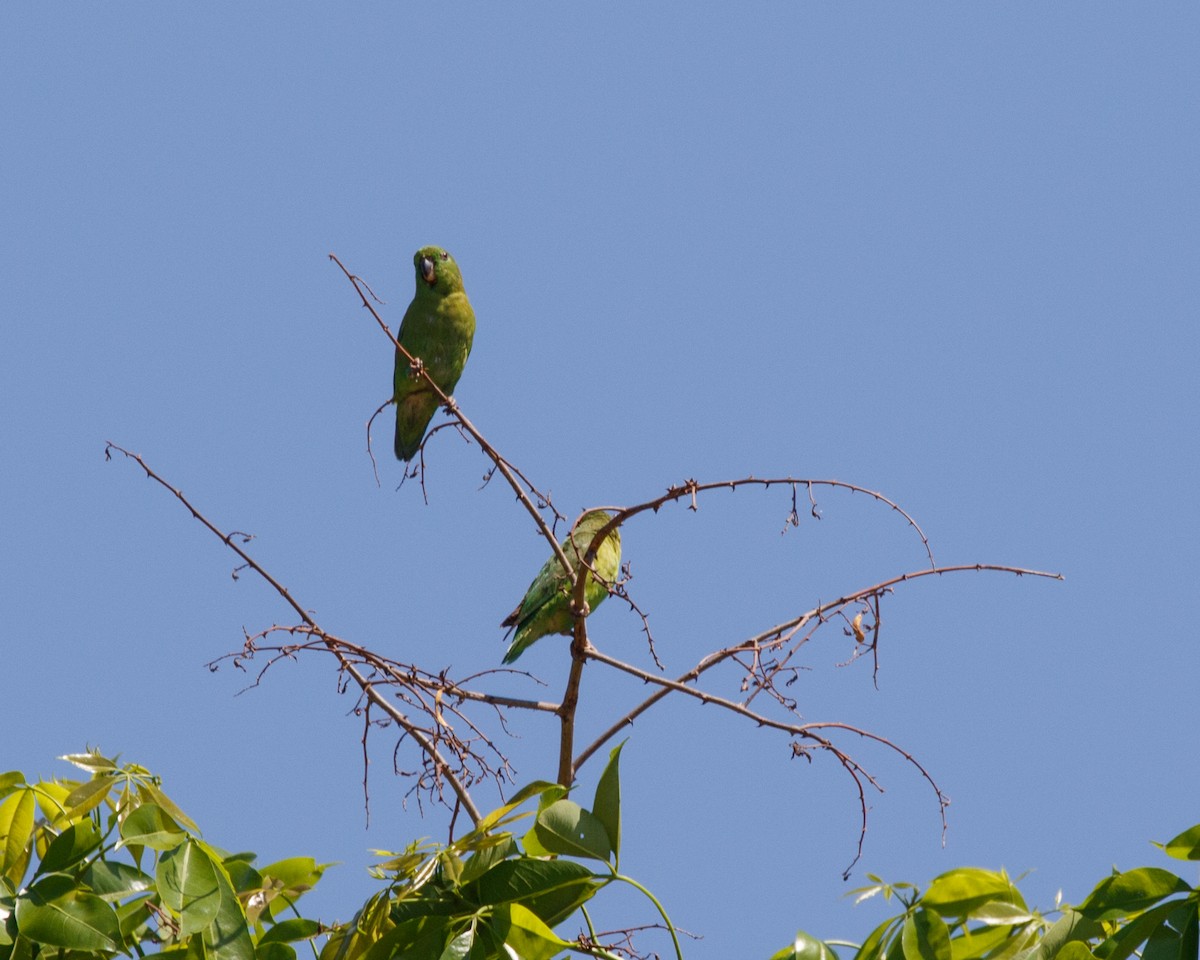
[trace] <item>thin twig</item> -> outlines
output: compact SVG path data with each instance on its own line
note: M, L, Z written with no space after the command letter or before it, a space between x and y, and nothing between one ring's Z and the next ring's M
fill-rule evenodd
M413 738L432 761L438 774L447 778L474 823L482 818L465 787L436 746L426 735L376 689L349 659L331 646L330 650L338 660L340 669L352 677L365 696L379 707ZM316 633L322 632L311 616L292 596L288 590L235 542L233 534L225 534L196 508L182 493L150 468L143 458L110 441L106 445L106 458L110 460L113 449L136 462L146 475L174 495L196 519L230 548L294 610L302 622Z

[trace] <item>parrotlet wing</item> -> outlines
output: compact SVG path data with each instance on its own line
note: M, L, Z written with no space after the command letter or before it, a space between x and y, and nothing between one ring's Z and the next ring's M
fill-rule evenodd
M570 580L556 557L552 556L541 568L520 604L500 625L507 627L516 627L516 633L503 661L511 664L531 645L543 636L554 634L571 634L574 620L570 612ZM561 547L573 566L580 564L580 557L597 533L611 519L611 515L603 511L591 511L578 521L573 535L564 538ZM615 582L620 566L620 536L618 530L612 530L598 548L593 567L606 582ZM606 587L589 574L585 587L585 598L590 608L595 609L608 595Z

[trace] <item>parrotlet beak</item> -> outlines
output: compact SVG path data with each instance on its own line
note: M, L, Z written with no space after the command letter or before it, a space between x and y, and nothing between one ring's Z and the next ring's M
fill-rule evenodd
M426 283L432 286L436 281L436 274L434 262L429 257L423 257L420 262L420 272L422 277Z

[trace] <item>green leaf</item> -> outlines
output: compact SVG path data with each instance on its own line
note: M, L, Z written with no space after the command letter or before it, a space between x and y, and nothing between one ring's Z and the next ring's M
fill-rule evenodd
M77 865L91 852L99 847L102 838L90 819L85 819L70 826L53 839L42 858L35 873L41 875L63 871Z
M1030 922L1035 919L1035 915L1022 906L1010 902L998 901L988 901L976 907L972 908L968 916L972 919L991 926L1002 925L1013 926Z
M552 853L608 861L612 854L611 840L604 826L598 818L573 801L564 799L556 801L538 813L533 830L538 840L544 848Z
M476 926L472 923L455 936L440 955L438 960L461 960L468 957L476 941Z
M171 850L180 846L187 838L186 834L164 810L153 804L142 804L120 823L120 834L126 844L135 844L162 851Z
M255 960L296 960L297 956L296 950L288 944L280 942L262 943L261 941L255 949Z
M189 839L178 847L165 853L160 860L156 872L157 885L164 904L180 917L180 938L185 939L193 934L206 930L215 919L221 907L221 891L217 876L218 867L196 841Z
M149 797L152 803L166 811L169 816L179 823L184 825L187 829L198 835L200 831L195 824L173 800L154 784L147 783L142 785L139 792Z
M146 940L157 943L157 933L149 928L154 914L148 907L157 895L146 892L135 896L123 903L114 904L124 944L128 945Z
M1002 925L984 927L977 930L969 930L951 939L951 952L953 960L975 960L975 958L996 958L1010 955L1019 951L1032 934L1015 932L1008 926Z
M477 879L490 868L506 859L519 855L519 850L516 843L510 835L497 838L497 842L477 850L464 864L462 876L460 882L464 884Z
M65 803L66 797L70 794L70 789L77 785L74 781L40 781L32 786L36 793L36 800L38 808L48 823L56 824L68 818Z
M534 781L517 791L507 803L483 817L471 833L476 834L485 834L490 832L503 821L509 813L532 797L541 794L559 797L565 794L566 790L558 784L545 781Z
M947 872L935 878L928 890L921 899L921 906L935 911L943 917L962 917L972 915L974 910L988 903L995 902L1013 904L1025 910L1026 906L1019 892L1005 874L978 868L962 868Z
M319 960L355 960L393 928L394 924L390 917L390 900L385 891L371 896L358 911L350 923L339 926L333 931L320 952Z
M23 773L14 770L0 773L0 796L6 795L15 786L23 785L25 780Z
M273 925L259 940L259 945L275 942L290 942L309 939L320 934L322 928L319 922L304 918L290 918Z
M311 857L295 857L277 861L259 869L264 878L269 877L282 881L286 887L309 889L318 882L331 863L319 864Z
M554 853L543 845L539 837L535 824L531 826L528 832L522 836L521 843L526 855L534 858L549 859L553 858Z
M512 954L525 960L550 960L560 951L572 945L557 936L543 921L530 910L518 903L514 903L508 906L508 930L501 941L511 950ZM491 925L495 926L494 918Z
M1174 858L1184 860L1200 860L1200 823L1169 840L1165 845L1158 844L1168 855Z
M24 895L17 898L14 914L19 932L24 937L45 945L77 950L98 951L114 951L118 948L121 937L117 916L109 904L93 894L76 889L73 879L60 875L51 875L32 885Z
M1170 901L1158 905L1134 917L1114 932L1105 943L1102 952L1105 960L1124 960L1133 955L1152 934L1166 923L1180 906L1179 901Z
M901 938L904 960L951 960L951 948L948 928L940 916L931 910L920 909L906 917Z
M1087 946L1084 942L1076 940L1067 943L1055 956L1055 960L1097 960L1096 956Z
M534 912L548 925L553 926L567 917L592 896L598 887L598 878L583 865L571 861L523 858L501 862L475 882L463 886L460 891L464 899L481 906L492 906L519 901Z
M40 954L40 947L37 955L34 948L38 946L25 937L18 935L13 939L11 948L3 948L9 952L4 954L4 960L35 960Z
M1196 903L1194 898L1189 898L1190 909L1185 918L1176 924L1181 932L1181 941L1180 956L1186 958L1192 958L1200 956L1200 907Z
M1172 894L1189 892L1191 888L1187 883L1173 873L1157 868L1139 868L1104 879L1077 909L1086 917L1096 920L1113 920L1128 916L1153 905Z
M423 917L397 925L378 940L363 954L365 960L439 960L450 933L449 921L443 917ZM321 960L326 960L323 950Z
M255 950L248 926L247 919L217 852L202 841L192 840L188 845L194 847L206 860L213 873L218 899L218 912L212 922L202 933L205 960L255 960ZM197 865L202 873L207 868L201 867L197 858Z
M872 931L859 949L855 960L878 960L886 955L895 937L897 930L901 929L903 917L896 917L883 922Z
M226 858L221 862L235 891L240 894L261 890L264 885L264 878L251 864L248 860L243 858L231 859Z
M30 843L33 833L36 802L32 788L27 787L9 795L0 804L0 874L10 880L15 888L19 886L29 862L30 854Z
M838 960L838 953L823 942L802 931L798 931L792 944L773 954L769 960Z
M115 760L103 757L98 750L91 750L85 753L64 755L59 758L91 773L102 772L117 772L119 768Z
M621 840L621 824L619 762L621 751L627 740L623 740L610 751L609 760L604 769L598 782L593 803L592 813L603 826L611 843L614 860L614 869L618 869Z
M1069 908L1064 910L1063 916L1046 931L1039 942L1026 954L1022 954L1022 960L1053 960L1069 942L1085 941L1099 936L1103 930L1099 923L1084 916L1075 910Z
M67 816L74 818L82 817L101 804L117 781L112 776L102 775L93 778L77 785L63 798L62 802L67 811Z

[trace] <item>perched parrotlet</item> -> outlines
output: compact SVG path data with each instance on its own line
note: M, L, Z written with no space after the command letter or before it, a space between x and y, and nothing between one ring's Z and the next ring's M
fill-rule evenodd
M520 604L502 623L502 627L516 627L516 633L503 659L504 664L513 663L526 649L543 636L554 634L572 635L574 622L570 612L571 582L556 555L552 555L536 576ZM573 533L563 540L562 549L572 565L578 568L581 556L599 531L613 517L608 512L597 510L584 514L578 521ZM616 582L620 568L621 544L619 529L613 528L598 546L592 567L608 585ZM593 610L609 595L606 587L589 572L586 579L584 596L589 609Z
M441 248L429 246L416 251L413 259L416 277L416 292L401 322L397 340L414 356L421 360L425 370L446 395L451 395L463 371L471 349L475 328L474 313L464 289L459 268L450 254ZM423 380L414 375L409 359L397 349L394 370L394 401L396 406L395 455L400 461L410 461L416 454L440 400Z

